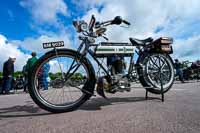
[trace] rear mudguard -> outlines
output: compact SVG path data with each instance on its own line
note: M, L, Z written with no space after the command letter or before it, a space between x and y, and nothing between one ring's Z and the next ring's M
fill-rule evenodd
M139 62L140 63L142 59L145 59L143 58L149 55L154 53L142 52L139 54L139 56L136 62L136 65L139 66ZM171 61L174 66L174 62L172 58L169 54L163 53L159 53L162 54L163 54L167 56Z
M144 80L143 69L144 71L143 64L142 63L145 58L146 57L147 57L152 54L158 54L158 53L154 53L142 52L141 54L140 52L138 59L136 63L136 69L139 76L139 80L142 85L142 86L146 87L150 90L153 89L148 87L152 87L150 86L152 85ZM173 61L169 54L159 53L164 55L166 56L167 56L167 57L172 63L172 65L174 65ZM153 92L156 94L158 93ZM158 94L160 94L159 92Z

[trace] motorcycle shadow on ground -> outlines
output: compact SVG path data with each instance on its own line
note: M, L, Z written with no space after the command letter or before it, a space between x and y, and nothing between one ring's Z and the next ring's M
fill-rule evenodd
M10 118L14 118L29 117L33 117L49 115L54 115L53 113L47 112L41 109L37 106L31 101L26 101L27 104L25 105L20 105L4 108L0 108L0 121L1 119ZM108 100L98 97L100 98L93 98L81 106L78 110L94 111L99 110L104 106L108 106L120 104L124 104L132 102L134 103L135 102L146 101L145 97L122 97L124 98L117 97L113 97L106 99ZM155 97L148 97L148 100L160 100L159 98Z
M123 104L138 102L152 100L156 100L160 101L161 99L157 97L148 97L148 99L147 99L144 97L113 97L106 99L99 97L101 98L93 98L85 103L84 105L79 108L80 110L93 111L97 110L101 110L101 107L106 106L116 105Z
M50 115L54 114L49 112L44 111L37 106L33 104L29 101L28 102L26 105L20 105L4 108L0 108L0 121L3 118L13 118L28 117L49 115Z

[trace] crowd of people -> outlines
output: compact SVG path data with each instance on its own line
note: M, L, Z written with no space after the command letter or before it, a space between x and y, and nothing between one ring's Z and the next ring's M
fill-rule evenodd
M23 88L24 93L25 92L28 92L27 88L28 86L28 79L32 70L33 65L35 64L37 60L37 56L36 52L32 52L31 55L32 57L28 59L26 64L23 66L22 73L24 75L17 76L15 81L14 72L14 64L17 58L10 56L8 60L4 62L3 67L3 76L4 77L0 78L0 94L10 94L10 91L13 89L18 89L20 85L21 87L19 88ZM40 86L41 87L45 90L49 89L48 88L48 80L47 82L48 73L50 69L50 65L48 63L44 65L43 66L40 71L38 75L39 82Z
M174 67L176 71L175 77L176 76L177 76L179 80L183 83L185 82L185 80L200 79L200 60L198 60L194 62L190 62L191 64L189 67L186 63L186 67L185 68L184 63L182 63L177 59L175 59L174 66Z

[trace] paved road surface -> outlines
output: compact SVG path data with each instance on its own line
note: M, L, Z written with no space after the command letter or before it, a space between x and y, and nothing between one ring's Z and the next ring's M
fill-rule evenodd
M159 100L159 96L150 94L150 100L144 100L145 91L139 86L135 88L129 93L120 93L116 95L109 95L110 97L109 102L99 97L95 97L82 106L79 110L73 112L60 114L51 114L41 109L35 105L27 94L20 94L0 96L0 133L200 133L200 82L193 82L184 84L177 83L173 87L165 96L165 102L163 103Z

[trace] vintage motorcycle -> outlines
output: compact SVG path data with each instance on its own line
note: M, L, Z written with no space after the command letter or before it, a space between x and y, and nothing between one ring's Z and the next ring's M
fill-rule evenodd
M173 62L170 56L173 52L171 44L173 43L172 38L162 37L158 39L154 40L151 37L144 40L134 39L136 38L130 38L130 43L118 42L109 42L105 34L108 26L113 25L119 25L123 24L129 26L130 23L118 16L111 20L103 22L97 22L93 14L89 24L84 21L73 21L73 24L79 34L79 39L81 43L76 51L71 49L57 48L65 45L63 41L43 43L43 48L52 48L54 49L44 54L36 63L33 68L32 73L29 79L29 89L30 95L35 103L41 108L51 112L58 113L72 111L78 108L92 96L95 96L95 87L97 93L106 99L105 92L114 94L117 92L126 92L131 90L131 83L138 79L143 87L153 94L161 94L161 86L164 93L165 93L172 87L174 80L174 71ZM50 69L49 73L51 81L48 90L44 90L40 87L38 87L40 83L38 76L41 69L46 63L50 63ZM95 40L100 37L104 38L107 41L96 44ZM134 63L134 54L137 54L138 59ZM131 63L126 63L128 59ZM55 81L51 76L54 76Z

